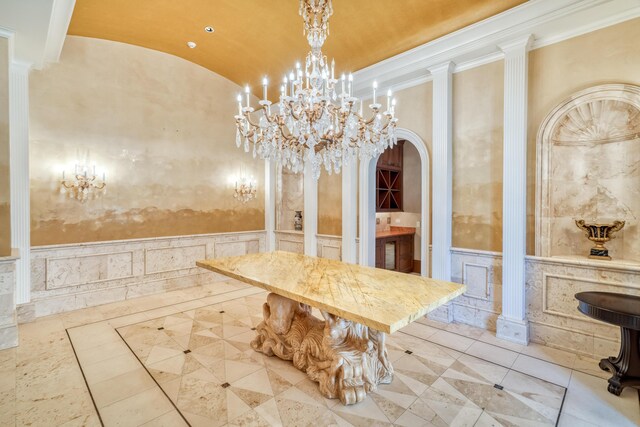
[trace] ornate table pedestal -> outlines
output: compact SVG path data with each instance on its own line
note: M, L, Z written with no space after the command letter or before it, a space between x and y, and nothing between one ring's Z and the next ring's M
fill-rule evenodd
M251 343L252 348L267 355L293 361L294 366L304 372L314 381L319 383L319 389L322 395L328 398L338 398L345 406L362 401L368 392L376 390L378 384L391 382L393 378L393 369L388 359L385 343L386 334L371 329L361 324L344 319L323 311L324 322L311 314L311 307L276 294L270 293L263 307L264 321L257 326L257 336Z
M251 344L254 349L268 355L292 361L295 367L303 371L313 380L318 382L321 393L328 398L338 398L346 405L360 402L381 383L391 383L393 376L393 369L388 359L385 343L386 333L393 333L465 292L465 285L304 255L287 252L277 251L209 260L197 261L198 266L233 278L271 292L264 306L264 321L257 327L258 335ZM311 315L311 306L321 310L324 321Z
M610 372L614 375L608 380L608 392L619 396L624 388L628 386L640 386L640 297L630 295L602 292L583 292L575 295L579 302L578 310L586 315L599 320L619 326L621 330L621 344L619 353L617 357L609 357L601 360L598 366L602 369Z

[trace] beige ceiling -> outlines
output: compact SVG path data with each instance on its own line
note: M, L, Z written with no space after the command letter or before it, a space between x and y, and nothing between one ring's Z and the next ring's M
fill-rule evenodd
M169 53L201 65L239 84L250 83L255 89L265 74L278 83L286 71L298 60L302 60L308 51L308 45L302 33L302 19L298 14L298 0L77 0L68 34L119 41ZM330 35L323 50L328 57L336 60L336 73L355 71L521 4L526 0L333 0L334 13L330 20ZM212 35L204 31L204 26L212 26L216 30ZM194 41L198 46L194 49L187 48L187 41Z

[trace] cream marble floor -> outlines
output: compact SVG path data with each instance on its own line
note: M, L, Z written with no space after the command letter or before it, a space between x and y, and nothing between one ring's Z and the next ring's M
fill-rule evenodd
M0 425L136 426L223 425L428 425L527 426L550 425L571 426L640 426L639 390L627 388L619 398L606 392L606 374L598 369L597 361L539 345L521 346L499 340L490 332L460 324L443 324L422 318L389 338L389 350L397 373L392 383L381 387L364 402L348 408L320 396L315 385L287 362L257 354L248 345L259 322L266 293L231 279L203 286L154 295L44 318L20 326L20 347L0 352Z

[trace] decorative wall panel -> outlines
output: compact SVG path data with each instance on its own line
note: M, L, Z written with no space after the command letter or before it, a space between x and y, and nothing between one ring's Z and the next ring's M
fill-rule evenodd
M99 282L133 277L133 252L127 251L128 252L109 253L98 255L89 255L73 257L49 258L46 263L46 289L55 289Z
M186 246L155 249L145 249L145 274L150 274L175 271L192 268L193 266L193 260L203 259L207 258L206 245L195 245L193 246Z
M530 323L531 341L598 358L618 354L619 328L594 320L578 312L575 293L586 291L608 291L640 296L640 268L614 262L588 261L584 259L576 260L553 258L527 257L526 266L527 274L526 278L527 316Z
M164 291L206 283L215 280L222 280L222 276L196 267L195 262L200 259L246 254L265 250L265 231L256 231L161 238L137 239L90 243L79 245L64 245L33 247L31 253L31 302L19 307L20 321L30 321L34 318Z

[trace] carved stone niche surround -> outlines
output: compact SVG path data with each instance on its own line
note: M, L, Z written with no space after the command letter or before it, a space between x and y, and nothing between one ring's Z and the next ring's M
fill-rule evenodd
M561 180L553 180L554 176L561 177L563 173L572 175L567 179L584 176L584 186L578 181L572 181L573 188L563 188L569 196L588 201L589 194L580 194L593 190L589 183L590 179L602 171L618 173L623 179L625 175L624 165L616 164L598 164L598 171L566 154L572 150L591 150L596 153L595 148L617 143L636 144L640 150L640 86L625 84L606 84L592 87L578 92L558 105L543 121L537 137L536 216L536 255L543 257L562 255L581 255L577 253L558 253L562 237L554 234L553 221L564 216L558 212L563 208L561 203L554 204L561 196L558 191L563 184ZM627 214L627 218L615 218L627 221L627 233L631 232L629 228L638 226L629 222L638 222ZM584 239L584 245L590 245L576 227L575 239ZM586 158L593 163L607 160L594 156ZM584 213L578 208L572 214L578 217ZM558 150L555 164L553 164L554 150ZM638 215L635 209L631 209L633 216ZM636 191L640 191L640 179L638 184ZM570 168L582 168L577 171ZM576 156L579 160L585 157ZM566 170L560 170L566 166Z

